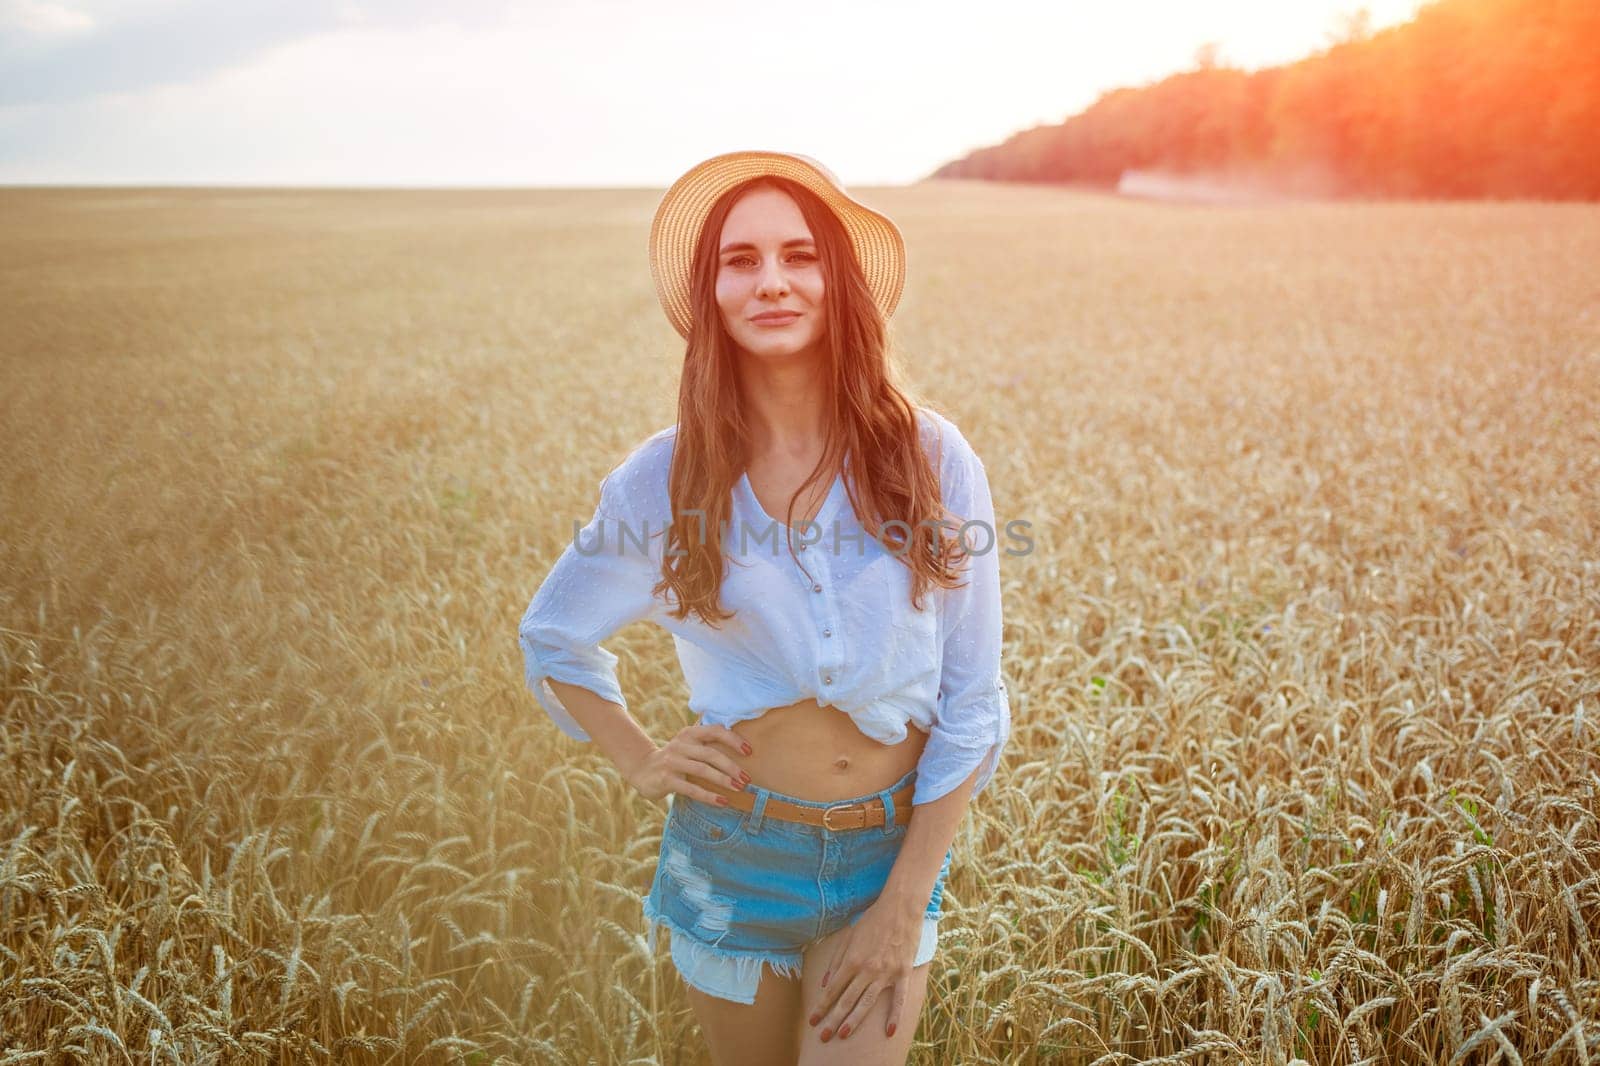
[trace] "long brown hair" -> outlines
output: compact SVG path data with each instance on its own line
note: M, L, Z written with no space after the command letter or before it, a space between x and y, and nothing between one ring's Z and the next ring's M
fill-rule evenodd
M692 610L711 627L734 616L719 603L723 571L722 532L730 520L732 491L748 461L751 435L735 372L736 345L723 325L716 300L717 244L728 213L744 194L760 186L776 187L794 199L813 235L824 280L826 401L831 413L822 459L795 495L802 495L827 471L837 469L847 453L851 458L847 489L863 528L913 570L912 601L919 609L928 586L954 587L963 546L944 531L949 518L942 504L938 475L921 446L915 405L899 384L888 352L886 320L873 300L847 234L836 215L806 187L779 176L761 176L728 190L712 207L699 235L690 276L693 318L680 385L676 436L668 484L672 514L656 596L670 588L676 601L671 614L682 620ZM792 525L794 501L791 497L783 523Z

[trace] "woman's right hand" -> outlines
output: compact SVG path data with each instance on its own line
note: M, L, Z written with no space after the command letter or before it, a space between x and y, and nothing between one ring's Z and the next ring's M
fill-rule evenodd
M748 755L753 751L743 737L727 727L708 724L696 724L684 728L635 767L627 779L639 792L652 801L659 801L669 793L677 793L708 803L726 803L722 796L706 787L703 782L709 779L737 791L749 783L749 777L734 760L733 755Z

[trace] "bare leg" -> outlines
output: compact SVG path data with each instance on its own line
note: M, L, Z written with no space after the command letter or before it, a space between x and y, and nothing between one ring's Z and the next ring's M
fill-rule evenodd
M800 1002L800 980L773 972L770 967L763 966L754 1004L746 1005L706 994L684 983L688 999L707 1040L714 1066L792 1066L796 1063L795 1028Z

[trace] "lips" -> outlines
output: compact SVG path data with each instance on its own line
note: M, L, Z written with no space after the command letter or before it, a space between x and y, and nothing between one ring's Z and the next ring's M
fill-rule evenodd
M752 317L752 321L760 323L773 324L779 324L791 321L799 317L799 312L766 312Z

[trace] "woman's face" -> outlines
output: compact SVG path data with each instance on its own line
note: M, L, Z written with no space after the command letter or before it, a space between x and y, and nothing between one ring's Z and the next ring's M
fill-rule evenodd
M779 358L802 354L819 354L825 329L823 310L824 281L817 249L801 211L789 195L771 187L759 187L744 195L727 214L718 245L716 297L725 329L741 348L757 358Z

